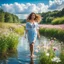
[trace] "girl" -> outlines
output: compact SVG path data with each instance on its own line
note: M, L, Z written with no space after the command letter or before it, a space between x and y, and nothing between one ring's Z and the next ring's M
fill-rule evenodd
M38 15L33 12L28 16L26 26L26 31L28 38L30 48L31 56L32 57L34 56L33 52L34 54L34 44L37 38L37 35L40 39L39 28L38 23L40 22L41 18L42 17Z

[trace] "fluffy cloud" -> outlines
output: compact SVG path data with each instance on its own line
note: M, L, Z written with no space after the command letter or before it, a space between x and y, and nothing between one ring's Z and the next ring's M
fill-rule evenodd
M37 13L46 12L48 8L48 5L46 5L43 3L38 3L37 5L32 3L33 4L29 3L23 4L22 2L21 4L16 2L13 4L2 4L1 8L6 12L8 12L17 14L21 14L25 13L23 14L28 13L34 12Z
M29 14L16 14L19 18L20 19L26 19L27 18Z
M49 8L47 9L54 10L60 10L61 7L61 10L64 6L64 0L53 0L55 1L49 0Z
M29 14L32 12L39 13L46 12L50 10L62 10L60 9L64 8L64 0L52 0L54 1L50 0L49 0L49 4L47 5L46 5L43 3L33 4L35 3L25 3L27 4L22 3L18 3L16 2L12 4L3 4L0 6L5 12L9 12L15 14L20 18L26 18L28 15Z

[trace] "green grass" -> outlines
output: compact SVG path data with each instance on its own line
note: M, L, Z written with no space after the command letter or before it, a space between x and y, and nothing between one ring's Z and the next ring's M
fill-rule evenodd
M20 36L15 33L11 32L6 33L4 32L5 33L0 33L1 34L0 37L0 52L2 53L6 53L6 52L11 50L15 50L18 44L18 37Z
M60 40L64 41L64 30L62 29L50 28L40 28L40 30L39 30L41 35L42 35L50 37L54 37Z
M51 24L64 24L64 17L62 17L58 18L60 17L56 18L53 20L52 20Z
M15 23L0 23L0 53L2 53L3 54L8 52L9 51L13 51L17 49L18 42L18 38L24 33L24 27L19 24Z
M44 52L41 51L39 55L39 64L52 64L51 59L54 57L55 53L54 55L53 51L51 47L50 50L48 52L42 51ZM46 55L49 54L49 56Z
M41 51L38 57L39 57L39 64L64 64L64 53L62 53L58 56L60 57L55 56L55 55L51 50L51 53L47 52L49 53L49 56L45 55L48 53L44 52ZM56 57L60 59L60 61L58 60L52 61L53 58L57 58ZM57 62L58 61L60 62Z
M24 32L24 27L19 23L0 23L0 27L1 31L9 31L15 32L20 35L22 35ZM3 30L3 29L4 29L5 30Z
M48 45L46 46L45 45L41 46L41 49L38 55L39 64L64 64L64 44L61 45L61 48L58 48L59 44L57 46L56 45L55 46L53 42L51 43L51 45L49 45L49 46ZM57 55L57 52L61 52ZM42 43L43 44L43 43ZM49 43L48 44L49 44ZM45 46L45 47L44 46ZM48 46L48 47L47 47ZM55 48L54 47L55 47Z

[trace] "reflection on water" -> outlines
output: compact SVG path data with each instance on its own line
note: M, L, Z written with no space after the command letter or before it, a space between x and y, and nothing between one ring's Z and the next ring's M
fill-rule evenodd
M18 44L17 51L14 53L8 53L7 55L1 56L0 54L0 64L38 64L37 58L38 57L30 58L29 55L30 55L29 44L27 38L23 38L25 37L23 36L19 38L19 43ZM41 38L37 40L34 46L34 54L37 56L39 51L40 51L40 47L42 47L44 43L44 46L48 46L52 44L51 43L50 39L43 36L41 36ZM56 55L59 55L60 53L60 51L59 51L61 48L60 42L58 40L54 40L54 46L56 46L59 50L56 51ZM53 40L52 39L52 41L53 41Z

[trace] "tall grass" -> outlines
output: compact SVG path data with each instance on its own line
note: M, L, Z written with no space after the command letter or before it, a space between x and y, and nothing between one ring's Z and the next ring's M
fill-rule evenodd
M0 29L5 29L18 33L20 35L22 35L24 32L24 28L21 24L17 23L0 23Z
M43 52L45 51L41 52L43 51L40 52L38 58L39 56L39 64L64 64L64 52L61 51L60 55L58 56L57 56L53 53L56 51L49 50L52 52ZM52 49L51 47L50 49Z
M6 53L8 51L16 49L16 48L18 44L18 37L20 36L15 33L11 32L6 33L4 32L5 33L0 33L0 53Z
M50 23L53 24L64 24L64 17L59 17L61 18L56 18Z
M7 53L7 52L16 50L18 43L18 39L24 32L24 27L19 24L9 23L0 23L0 53L5 54L3 53Z
M55 37L60 40L64 41L64 30L62 29L50 28L40 28L40 30L39 30L41 35L44 35L50 37L48 36Z
M41 43L44 45L38 46L40 47L40 51L38 56L39 62L39 64L64 64L64 44L61 45L60 43L55 44L54 40L50 40L50 42L45 45L44 44L45 43ZM61 47L60 48L60 46L61 46Z

